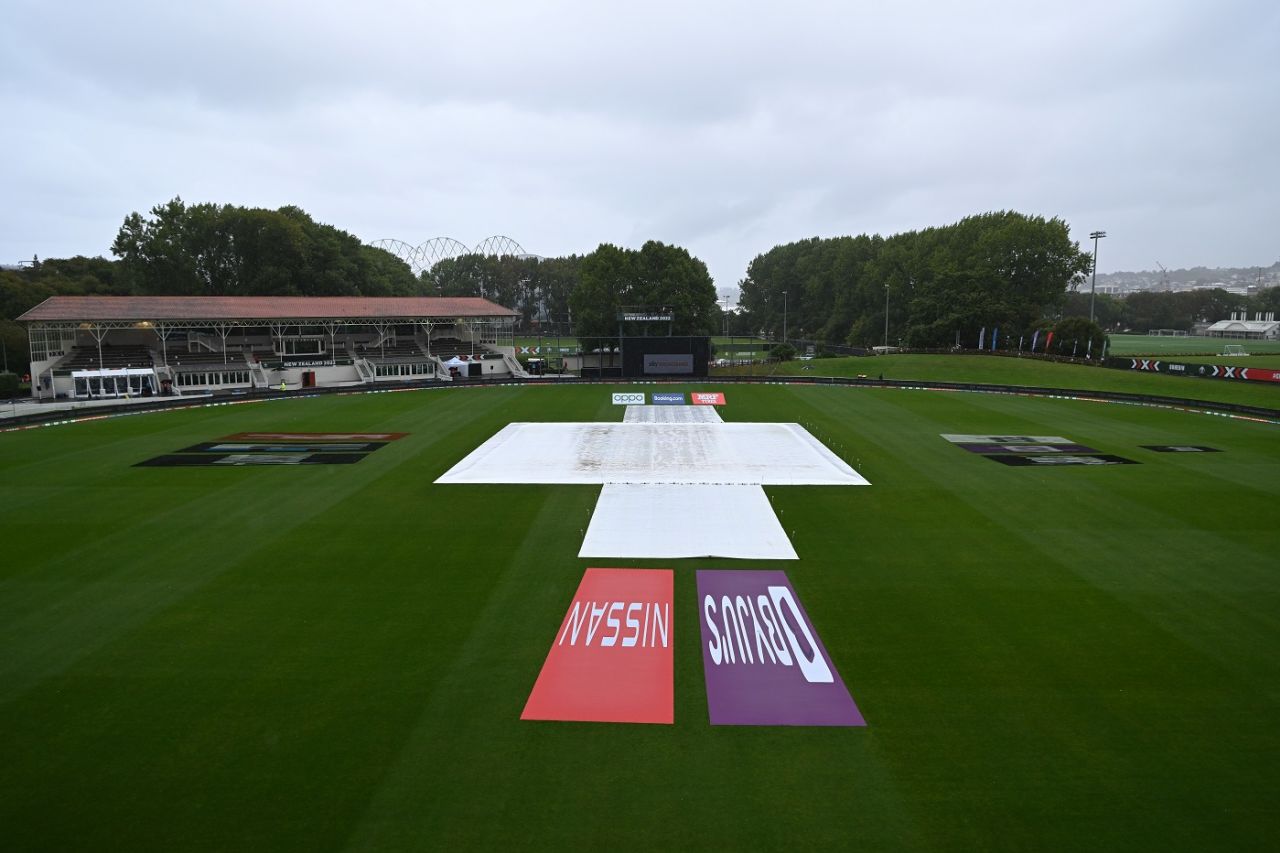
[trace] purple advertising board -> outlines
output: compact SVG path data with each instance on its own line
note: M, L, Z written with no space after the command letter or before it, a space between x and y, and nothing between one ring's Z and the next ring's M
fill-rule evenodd
M783 571L732 571L698 570L697 577L700 629L710 724L715 725L860 726L866 724Z

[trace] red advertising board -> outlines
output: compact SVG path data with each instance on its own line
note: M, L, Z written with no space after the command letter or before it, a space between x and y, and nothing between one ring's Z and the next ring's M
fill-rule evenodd
M1262 368L1249 368L1239 369L1241 378L1257 381L1280 382L1280 371Z
M520 719L672 724L674 720L673 681L673 575L671 570L587 568L526 703Z
M1270 382L1280 382L1280 370L1234 365L1221 365L1174 363L1151 359L1129 358L1130 369L1152 372L1163 372L1178 375L1225 379ZM1123 359L1117 361L1122 365Z
M725 405L725 395L721 392L692 392L690 396L691 403L695 405L712 405L721 406Z

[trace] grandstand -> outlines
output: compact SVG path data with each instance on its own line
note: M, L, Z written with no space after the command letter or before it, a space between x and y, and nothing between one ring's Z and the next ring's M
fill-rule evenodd
M263 388L290 388L370 385L387 381L450 381L460 375L444 363L457 358L475 365L465 376L494 379L526 375L515 357L513 330L517 313L485 299L468 297L84 297L53 296L18 318L29 326L34 398L59 398L205 394Z

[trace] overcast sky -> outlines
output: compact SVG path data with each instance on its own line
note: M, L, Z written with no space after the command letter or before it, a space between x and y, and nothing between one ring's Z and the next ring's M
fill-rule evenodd
M752 3L466 2L78 2L0 0L0 260L106 254L124 216L173 198L274 208L291 203L368 241L391 236L413 244L444 235L470 245L503 233L538 255L586 253L602 242L637 247L649 238L682 245L707 263L720 290L734 288L752 258L777 244L813 236L900 232L1001 208L1064 218L1082 244L1091 230L1104 229L1099 271L1268 264L1280 259L1280 3L1260 2Z

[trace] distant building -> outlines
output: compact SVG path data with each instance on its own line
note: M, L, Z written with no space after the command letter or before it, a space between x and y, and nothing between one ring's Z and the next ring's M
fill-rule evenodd
M1274 311L1264 315L1257 313L1254 320L1246 320L1246 312L1233 312L1231 319L1219 321L1208 327L1206 334L1211 337L1251 340L1280 340L1280 321L1275 320Z

